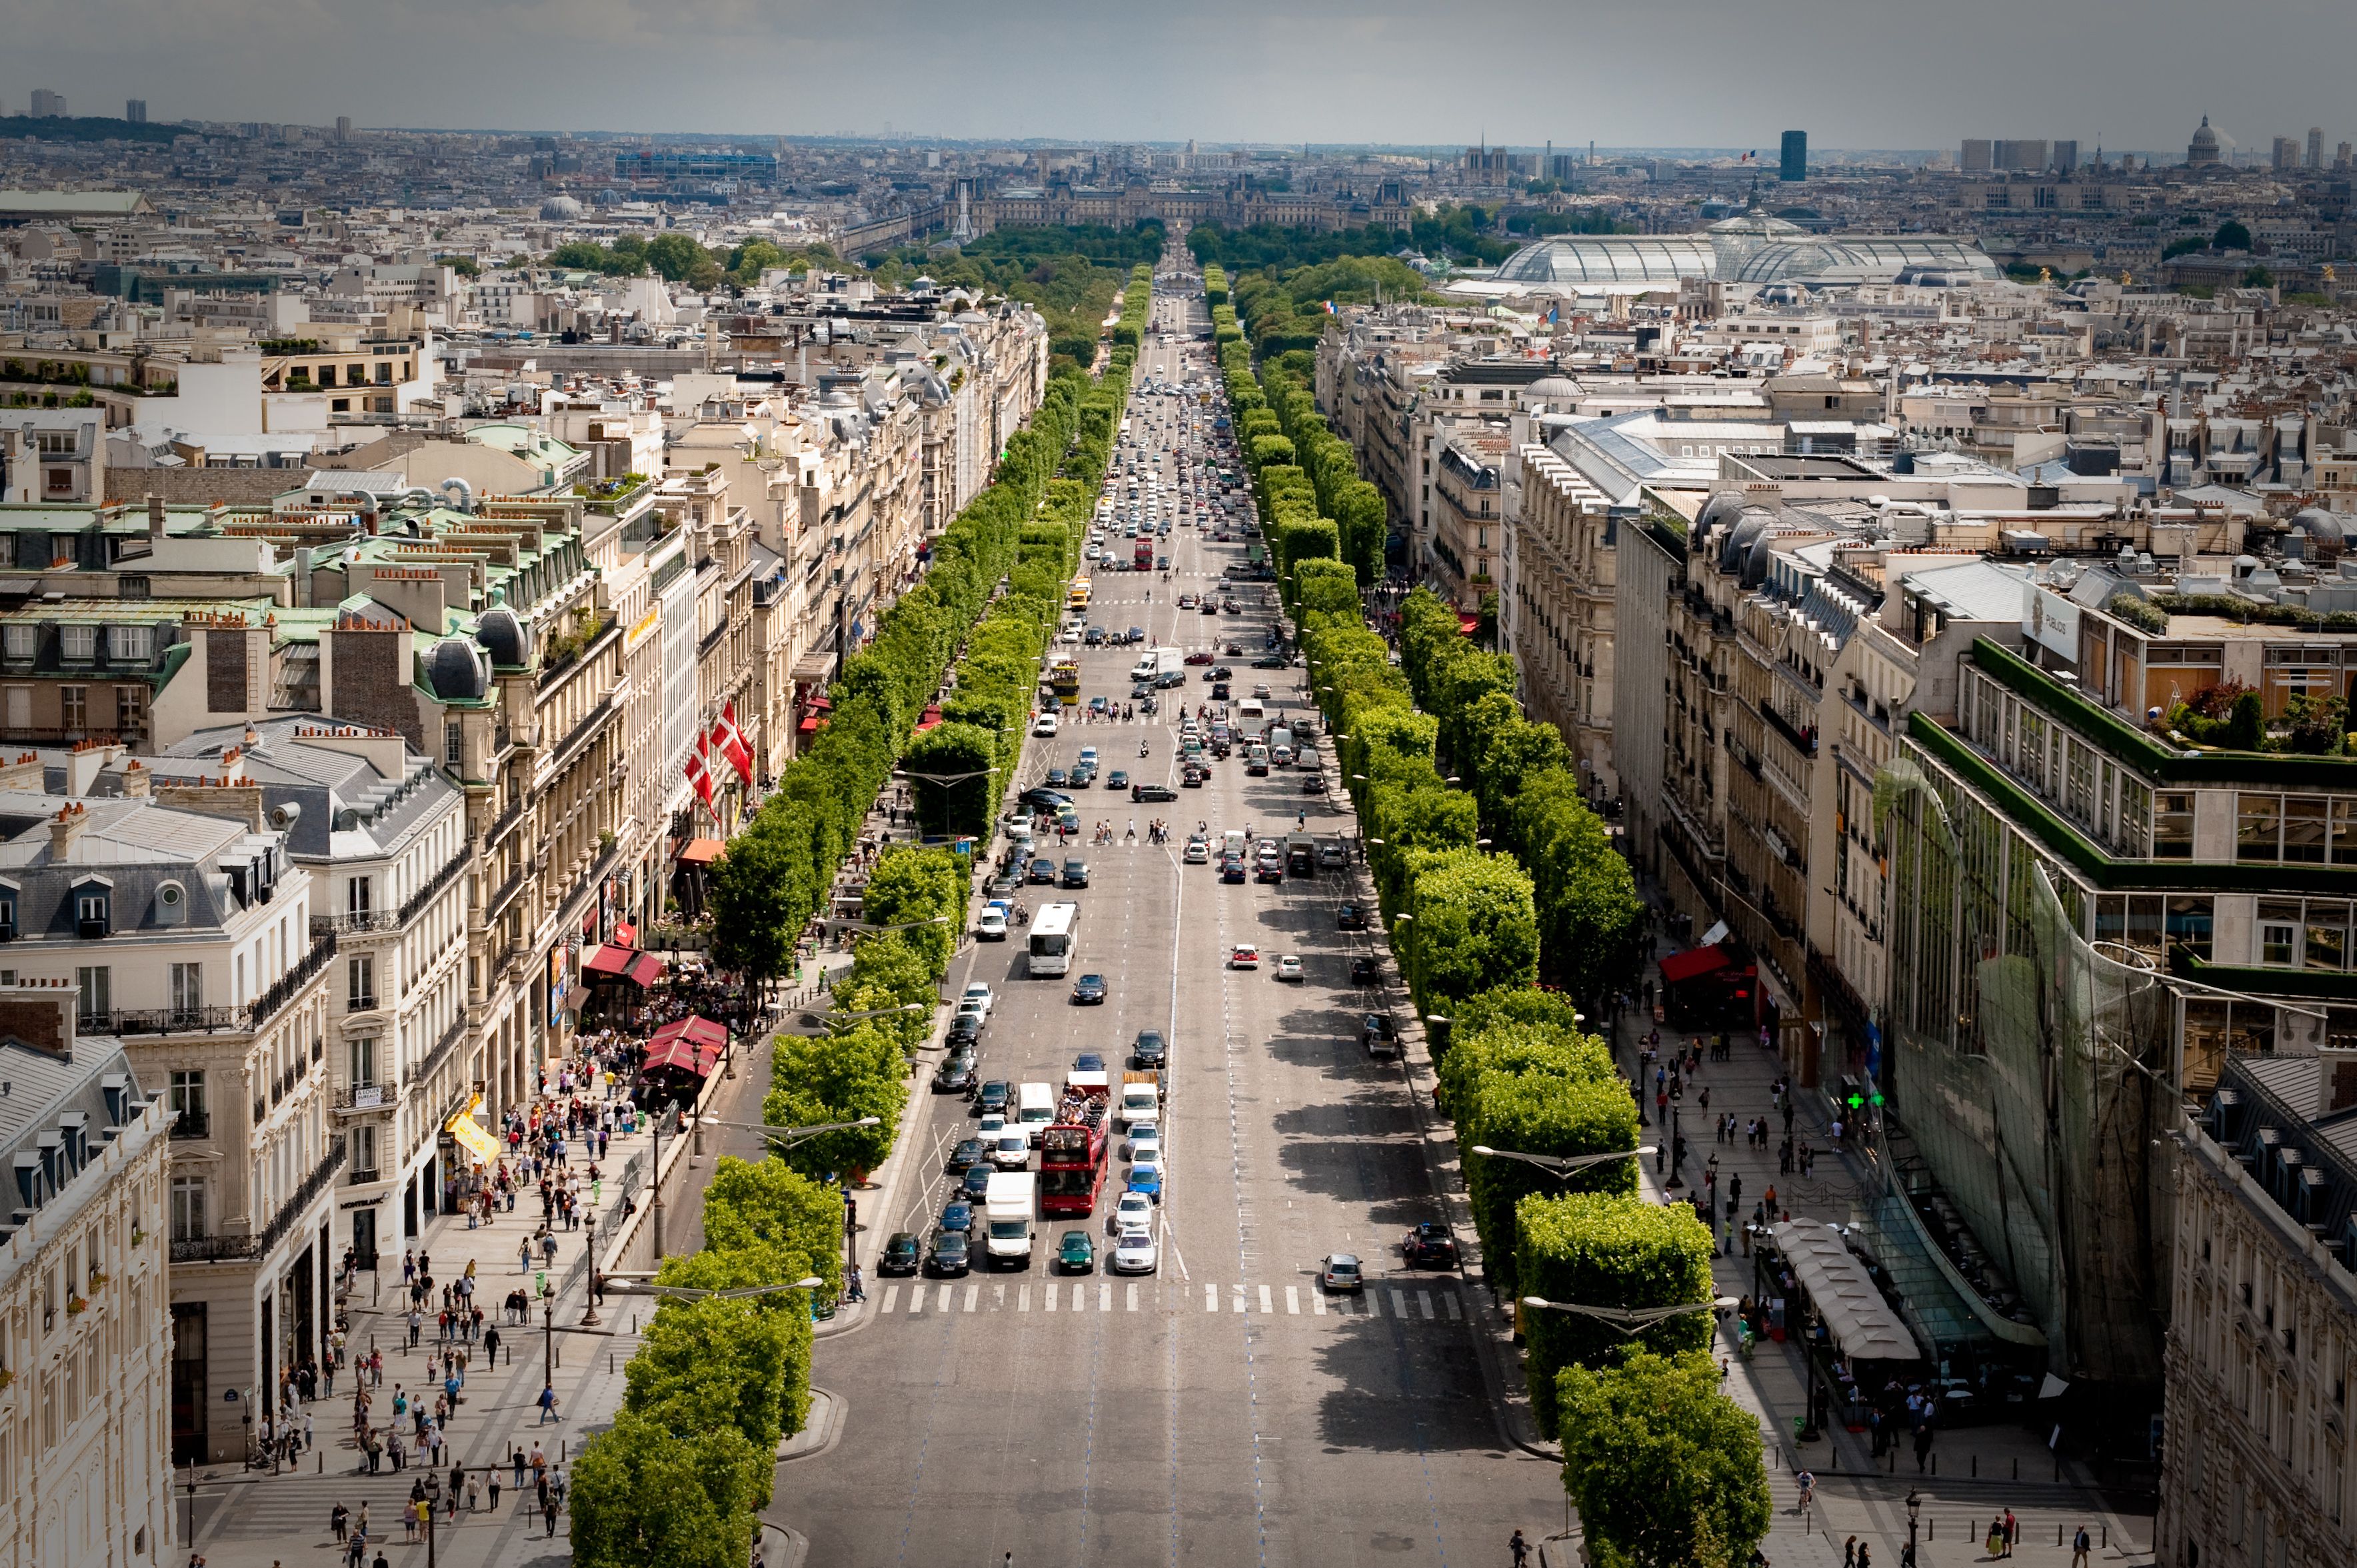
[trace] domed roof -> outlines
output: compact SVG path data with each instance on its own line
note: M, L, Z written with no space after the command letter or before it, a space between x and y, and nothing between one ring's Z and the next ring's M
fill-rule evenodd
M2205 114L2197 131L2193 134L2189 145L2194 147L2216 148L2220 145L2218 135L2211 127Z
M519 616L507 606L503 590L493 588L490 605L478 618L475 638L495 666L522 667L530 663L530 642Z
M1697 518L1695 532L1697 542L1706 542L1715 531L1729 527L1740 515L1746 502L1741 492L1723 490L1712 495Z
M1536 379L1524 388L1524 396L1543 400L1565 400L1575 399L1582 395L1582 389L1574 381L1560 375L1552 374Z
M1754 209L1709 225L1706 231L1714 234L1753 234L1773 237L1798 235L1806 231L1797 224Z
M463 639L452 638L436 642L427 660L427 676L436 694L447 701L478 701L487 694L490 680L481 650Z
M2292 520L2295 529L2304 529L2310 538L2319 542L2340 544L2346 539L2346 527L2339 518L2330 511L2318 508L2309 508L2298 512Z
M584 210L580 200L569 196L558 195L547 198L540 206L540 218L548 220L567 220L579 218Z

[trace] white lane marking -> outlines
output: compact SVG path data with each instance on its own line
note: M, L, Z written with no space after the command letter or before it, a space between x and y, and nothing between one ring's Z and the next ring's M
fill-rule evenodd
M911 1284L909 1309L909 1316L917 1316L923 1313L929 1292L927 1286L921 1283Z
M1044 1284L1044 1311L1052 1313L1058 1310L1059 1295L1059 1285L1053 1282Z
M1461 1321L1464 1316L1455 1292L1447 1292L1442 1294L1441 1300L1448 1321Z
M1419 1290L1416 1296L1418 1308L1422 1318L1428 1321L1435 1316L1431 1292Z
M1103 1283L1099 1287L1098 1311L1109 1313L1112 1309L1113 1288L1111 1283Z
M1272 1294L1271 1287L1266 1284L1263 1284L1258 1287L1258 1300L1260 1311L1264 1314L1273 1314Z
M1132 1282L1125 1286L1125 1310L1134 1313L1139 1310L1138 1283Z
M1203 1287L1204 1296L1204 1309L1208 1312L1216 1312L1220 1310L1218 1286L1214 1283L1206 1281Z
M1241 1283L1233 1287L1232 1308L1234 1313L1241 1315L1247 1311L1245 1293L1245 1288Z
M1003 1309L1006 1304L1006 1287L1003 1283L994 1284L994 1294L992 1310L996 1311Z
M1324 1292L1320 1290L1312 1293L1310 1298L1313 1316L1326 1316L1329 1309Z
M1298 1287L1288 1285L1285 1292L1287 1314L1296 1316L1299 1315L1300 1305Z
M1183 1255L1177 1243L1167 1211L1160 1219L1163 1240L1178 1269L1183 1282L1191 1282L1191 1277L1184 1262Z
M1407 1310L1405 1294L1401 1290L1393 1289L1390 1293L1394 1317L1404 1320L1407 1317Z
M980 1293L978 1285L969 1284L966 1288L963 1305L963 1310L969 1314L976 1311Z
M1018 1288L1017 1308L1017 1313L1028 1313L1030 1308L1030 1289L1027 1283Z
M895 1284L887 1287L884 1292L878 1308L879 1315L893 1313L900 1287Z

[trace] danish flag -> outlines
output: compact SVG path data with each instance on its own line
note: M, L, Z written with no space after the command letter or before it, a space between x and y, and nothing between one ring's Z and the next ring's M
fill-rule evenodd
M683 768L686 777L707 810L713 809L714 785L706 759L707 737L699 734L696 749L689 754Z
M734 768L745 786L749 789L753 782L753 774L748 749L734 717L733 699L725 704L723 713L710 736L712 745Z

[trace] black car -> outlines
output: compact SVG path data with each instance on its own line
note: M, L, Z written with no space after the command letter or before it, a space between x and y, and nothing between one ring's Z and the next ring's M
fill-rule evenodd
M1158 1069L1167 1062L1167 1042L1159 1030L1140 1030L1133 1045L1132 1059L1139 1069Z
M1211 693L1212 700L1222 702L1229 701L1232 696L1231 682L1224 681L1214 682Z
M1072 990L1072 999L1077 1004L1100 1004L1106 1001L1110 991L1106 982L1101 974L1084 974L1076 981Z
M1325 791L1325 783L1322 774L1315 772L1302 774L1300 791L1305 796L1322 795Z
M970 1169L986 1166L987 1155L980 1139L967 1138L958 1141L947 1163L950 1170L962 1173Z
M1031 862L1028 870L1028 881L1033 884L1052 885L1057 881L1057 871L1053 862L1046 858L1037 858Z
M975 1107L977 1114L1006 1113L1013 1099L1012 1087L1006 1080L986 1080L980 1085L976 1095Z
M1446 1269L1457 1266L1458 1260L1457 1244L1446 1227L1437 1222L1421 1222L1407 1233L1403 1243L1403 1255L1405 1265L1410 1268L1426 1267Z
M945 1036L944 1043L952 1057L974 1054L978 1047L978 1039L981 1027L981 1021L970 1013L953 1018Z
M1069 857L1063 862L1062 874L1062 886L1069 888L1086 888L1089 885L1089 872L1086 861L1080 857Z
M1288 667L1288 660L1281 655L1271 653L1260 656L1252 660L1252 668L1258 670L1281 670Z
M1353 903L1345 903L1338 907L1338 929L1345 930L1363 930L1368 929L1368 918L1364 908Z
M1043 787L1034 787L1022 792L1018 799L1018 803L1036 811L1052 812L1057 807L1071 803L1071 796L1061 791Z
M994 1174L994 1166L986 1163L969 1167L961 1177L960 1190L969 1201L979 1203L986 1197L990 1176Z
M973 1228L974 1212L972 1204L962 1197L953 1197L945 1204L938 1222L938 1229L971 1235Z
M933 1077L932 1085L935 1093L972 1092L977 1081L977 1060L971 1052L955 1052L943 1059Z
M1232 680L1233 675L1232 668L1223 665L1215 665L1205 671L1202 679L1207 682Z
M1352 984L1374 984L1380 982L1382 973L1379 961L1372 957L1363 956L1352 960L1350 974Z
M1139 783L1131 788L1131 796L1134 803L1172 801L1178 799L1177 791L1168 785L1160 783Z
M1362 1017L1361 1034L1361 1045L1371 1056L1385 1057L1397 1055L1399 1048L1399 1036L1396 1023L1389 1015L1370 1014Z
M963 1232L939 1230L932 1237L926 1263L927 1272L938 1277L964 1276L971 1272L971 1254L969 1239Z
M921 1266L921 1244L916 1234L909 1231L899 1231L888 1237L878 1258L877 1268L878 1274L883 1276L916 1274Z
M1051 789L1061 789L1070 787L1071 781L1067 770L1061 768L1049 768L1045 779L1045 784Z

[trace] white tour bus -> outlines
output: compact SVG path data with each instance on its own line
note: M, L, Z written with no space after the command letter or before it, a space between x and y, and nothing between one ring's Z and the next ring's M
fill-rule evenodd
M1043 908L1029 927L1028 971L1032 977L1060 977L1070 971L1077 938L1078 905L1071 903L1050 903Z

